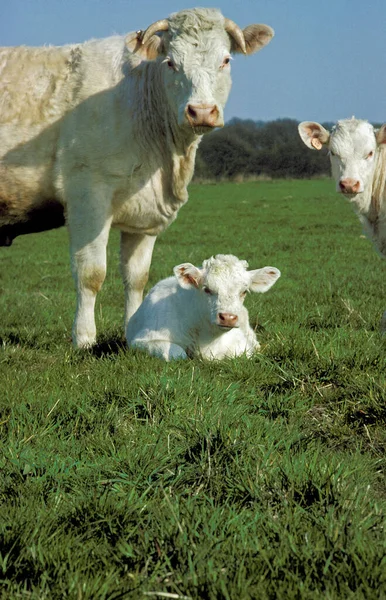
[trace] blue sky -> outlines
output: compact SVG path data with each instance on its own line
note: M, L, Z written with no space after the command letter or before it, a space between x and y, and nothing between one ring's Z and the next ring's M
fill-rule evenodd
M272 0L218 0L213 3L169 0L43 0L0 0L0 45L33 45L73 43L144 28L152 22L184 8L196 6L211 6L220 8L225 16L234 20L242 27L255 22L268 24L274 28L276 35L270 45L259 53L250 57L237 56L232 63L233 88L225 112L226 120L235 117L268 120L287 117L303 120L332 121L354 115L375 122L386 122L386 0Z

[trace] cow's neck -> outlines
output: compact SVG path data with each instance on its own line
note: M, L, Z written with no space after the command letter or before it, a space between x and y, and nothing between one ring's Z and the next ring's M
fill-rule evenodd
M365 191L353 197L352 201L369 236L373 241L376 247L383 256L386 256L386 149L382 148L377 150L377 155L372 182L363 190Z
M193 175L196 151L202 136L197 136L190 130L179 127L174 115L170 113L165 95L158 62L150 62L143 66L143 76L139 81L137 102L141 105L139 118L137 122L137 133L141 138L145 154L152 157L155 161L166 174L165 182L170 180L169 201L176 209L188 199L187 188Z

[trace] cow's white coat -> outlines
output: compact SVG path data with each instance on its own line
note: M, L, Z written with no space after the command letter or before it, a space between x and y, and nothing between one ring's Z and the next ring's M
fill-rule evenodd
M377 130L366 121L353 118L338 121L331 133L317 122L303 122L299 124L299 133L303 141L309 148L319 150L325 145L329 150L332 173L335 180L337 192L343 193L353 205L364 227L366 233L372 240L376 248L382 256L386 258L386 124ZM386 311L382 320L382 329L386 331Z
M95 298L105 279L107 242L111 226L121 229L121 267L126 293L125 322L139 306L147 278L155 239L175 218L179 208L187 201L187 186L192 176L196 150L202 134L222 123L223 110L231 85L229 55L240 50L224 28L224 18L217 9L193 9L174 14L168 20L169 28L142 45L139 32L70 46L33 48L0 48L0 245L10 245L16 235L61 226L66 219L69 231L72 268L77 290L77 307L73 330L73 341L79 348L95 343L96 333L94 317ZM244 31L248 54L257 51L271 40L273 32L268 26L248 26ZM193 125L188 110L189 105L198 106L199 117ZM207 105L214 108L209 122Z
M237 356L243 354L250 356L261 347L250 325L247 310L243 305L246 292L265 292L280 278L280 271L272 266L251 271L247 271L248 263L233 256L221 254L204 261L202 267L198 268L188 262L174 267L174 275L157 283L150 291L139 308L128 322L126 335L129 346L143 349L152 355L168 360L198 356L211 360Z

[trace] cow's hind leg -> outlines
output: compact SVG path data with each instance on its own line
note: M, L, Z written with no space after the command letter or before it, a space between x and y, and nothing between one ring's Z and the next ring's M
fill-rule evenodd
M70 246L72 269L76 287L77 297L76 313L73 328L73 342L75 347L83 348L92 346L96 340L96 330L94 312L96 297L102 286L106 273L106 249L112 218L108 211L110 204L109 199L100 189L98 194L94 194L92 201L88 202L88 198L77 198L77 204L73 200L68 210L68 220L70 239Z
M123 232L121 234L121 270L125 291L125 329L130 318L136 311L142 302L143 296L143 291L148 279L153 249L157 237L141 234L134 234Z

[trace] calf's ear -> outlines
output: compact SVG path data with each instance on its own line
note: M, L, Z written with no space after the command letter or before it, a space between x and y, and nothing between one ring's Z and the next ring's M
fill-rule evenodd
M386 124L383 124L379 130L377 131L376 136L377 141L378 145L385 144L386 144Z
M318 123L314 122L309 122L301 122L298 126L299 134L301 138L305 145L312 149L320 150L324 144L327 144L330 136L330 134L323 126Z
M265 292L272 287L281 275L280 271L274 267L267 266L263 268L251 271L248 272L250 279L249 289L254 292L258 292L262 293Z
M173 270L176 277L180 286L185 289L189 289L193 287L198 288L202 281L202 271L190 263L185 263L175 266Z

